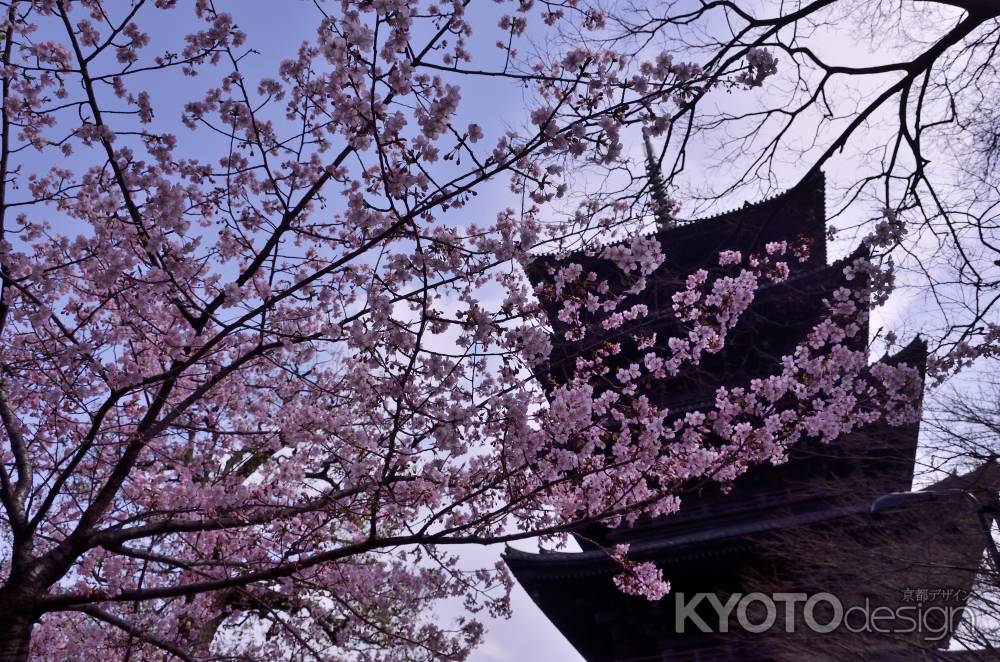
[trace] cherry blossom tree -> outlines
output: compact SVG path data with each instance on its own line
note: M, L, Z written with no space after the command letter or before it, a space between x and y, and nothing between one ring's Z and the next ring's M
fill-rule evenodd
M214 2L21 0L3 3L3 95L0 155L0 503L0 659L133 659L462 659L481 638L475 612L506 614L510 580L500 567L468 570L459 563L459 547L562 534L590 521L617 523L677 509L676 487L691 479L732 480L754 462L781 460L786 447L805 435L829 439L881 417L912 419L913 372L903 367L867 371L864 352L848 348L879 282L862 259L851 267L870 287L837 290L824 317L776 375L718 393L715 408L677 418L652 404L648 389L720 349L760 284L783 279L795 263L794 247L777 243L758 256L727 253L691 276L674 297L673 313L687 334L671 339L628 338L646 357L595 387L606 357L581 355L574 377L546 398L530 374L551 348L543 314L518 265L544 244L563 248L632 232L667 204L662 196L651 204L622 140L632 128L663 137L677 115L710 86L758 90L775 71L767 51L748 50L738 70L689 64L663 53L637 58L603 44L605 13L581 3L504 3L474 16L465 2L316 2L314 28L273 72L256 70L254 46L231 14ZM632 304L664 257L658 242L640 238L595 251L618 270L613 283L568 263L551 278L561 318L578 337L649 316L648 308ZM526 97L529 112L505 130L467 114L463 91L483 82ZM658 598L670 580L616 548L622 590ZM585 37L555 57L519 48L529 34L575 34ZM477 196L499 180L512 200L485 220L471 215ZM437 622L433 604L458 599L469 613L455 623Z

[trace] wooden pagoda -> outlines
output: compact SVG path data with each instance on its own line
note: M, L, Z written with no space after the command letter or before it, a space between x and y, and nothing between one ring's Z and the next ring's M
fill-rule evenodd
M869 633L788 632L780 624L765 633L723 632L710 611L702 614L710 632L688 624L679 632L676 596L715 592L722 599L736 592L828 592L850 604L866 599L880 605L900 605L918 589L953 588L947 599L961 610L984 547L971 514L950 512L928 518L926 511L873 520L867 508L878 495L911 489L919 425L900 427L876 424L829 443L797 443L784 464L755 466L726 489L698 484L683 496L679 513L619 529L595 527L579 532L580 552L529 553L510 548L503 554L508 567L538 606L588 662L658 660L682 661L823 659L920 659L945 653L954 622L942 638L929 644L925 632L883 637ZM672 295L691 271L714 264L720 251L760 252L771 241L806 239L813 247L807 261L795 264L787 281L762 288L734 330L724 351L708 356L696 370L658 385L655 398L675 414L711 406L718 385L739 385L772 372L824 312L823 300L837 287L858 285L845 281L845 260L826 264L825 180L820 173L785 193L754 205L695 221L660 222L655 233L667 256L641 297L651 309L669 311ZM673 587L670 595L655 603L617 591L611 579L622 570L607 554L607 547L628 542L632 559L655 561ZM556 339L550 359L536 374L548 390L565 380L569 363L607 339L598 334L576 342L567 341L553 308L549 315ZM580 253L569 256L540 256L526 267L529 278L543 296L553 268L570 259L602 275L612 271L600 257ZM884 361L907 363L924 371L925 345L917 340ZM652 316L660 339L676 333L676 320L667 314ZM982 474L951 478L949 485L981 489ZM845 654L855 646L866 652L854 657ZM867 341L866 329L859 334L859 344Z

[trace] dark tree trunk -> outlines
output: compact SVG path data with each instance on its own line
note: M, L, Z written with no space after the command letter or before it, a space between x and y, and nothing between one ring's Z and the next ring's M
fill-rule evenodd
M24 615L16 613L2 613L0 617L0 662L27 662L28 654L33 623L30 615Z
M26 594L8 591L0 591L0 662L24 662L28 660L28 655L32 629L35 621L35 606Z

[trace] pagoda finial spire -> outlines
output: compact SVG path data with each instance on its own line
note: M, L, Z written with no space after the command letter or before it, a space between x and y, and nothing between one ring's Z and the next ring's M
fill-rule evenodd
M669 200L666 193L659 162L653 147L648 129L643 128L642 132L646 151L646 166L648 182L651 197L656 206L654 216L659 230L668 229L674 227L674 222L669 213L670 207Z

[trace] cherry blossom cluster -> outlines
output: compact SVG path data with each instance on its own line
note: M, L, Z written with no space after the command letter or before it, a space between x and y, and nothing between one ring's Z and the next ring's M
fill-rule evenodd
M670 592L670 583L663 580L662 571L651 562L636 562L627 558L629 545L615 545L612 551L611 557L622 566L623 572L613 578L615 585L622 591L627 594L643 597L652 600L658 600Z
M618 506L630 503L641 507L608 520L615 524L634 521L637 511L660 517L680 507L676 496L659 493L656 487L707 475L728 484L757 462L783 463L791 446L803 438L831 441L862 426L882 421L901 426L919 417L920 372L910 366L880 362L869 368L864 330L869 307L868 274L856 259L843 262L845 285L833 291L826 303L827 313L780 364L777 374L751 380L748 384L716 388L713 407L675 413L655 404L656 385L699 363L702 352L721 352L728 336L750 304L762 278L787 275L789 268L773 269L791 249L787 241L766 245L764 253L743 258L737 251L725 251L717 258L721 266L730 270L743 265L736 275L699 270L673 295L675 320L690 329L688 335L663 338L628 334L629 324L654 313L646 306L629 305L629 299L607 298L624 309L606 319L614 319L591 342L607 337L575 361L575 377L552 392L548 414L553 446L537 446L536 470L556 484L559 475L579 475L578 484L553 490L564 515L579 518L600 511L610 493ZM615 583L628 592L658 600L666 590L660 573L653 565L627 561L627 550L615 549L608 552L624 566ZM644 359L609 372L607 365L631 343ZM566 265L551 272L572 275L592 286L579 269ZM621 249L602 253L610 260L617 257L625 269L633 268ZM616 287L630 290L631 282L624 278ZM605 281L603 291L615 293L615 285ZM563 292L570 292L568 279L562 281Z
M990 321L966 326L960 325L943 333L948 342L942 343L945 349L928 357L927 372L935 384L940 384L953 375L972 366L981 359L989 359L1000 356L1000 326ZM870 285L874 303L884 303L895 286L894 262L891 251L902 243L908 232L907 222L899 211L890 208L882 209L882 218L876 222L872 230L863 240L863 245L873 254L871 259L859 258L851 268L851 275L861 274ZM885 341L890 347L895 341L895 333L886 333Z
M746 55L747 68L737 78L738 82L750 88L759 87L763 84L765 80L777 72L777 60L766 48L751 48Z

